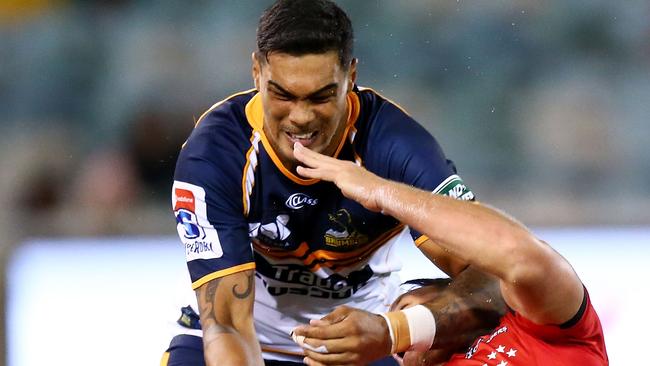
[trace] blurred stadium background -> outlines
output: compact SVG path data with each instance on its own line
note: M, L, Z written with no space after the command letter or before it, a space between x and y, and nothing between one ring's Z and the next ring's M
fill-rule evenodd
M341 0L355 26L360 85L372 87L402 105L434 134L480 200L495 205L551 237L576 230L584 234L566 247L572 261L608 257L585 271L642 285L650 272L641 268L650 244L650 1L560 0L435 1ZM84 278L100 267L108 273L132 253L137 257L139 243L155 253L177 253L182 268L182 252L174 244L175 227L169 203L171 181L176 153L200 114L215 102L252 85L249 66L258 15L272 1L72 0L0 0L0 205L0 246L5 280L3 304L19 299L44 300L77 288L66 282ZM638 301L635 285L616 287L615 283L598 294L606 311L622 315L622 301L603 303L627 287L631 301ZM124 327L144 337L160 329L138 328L138 314L157 304L132 303L132 317L124 320ZM155 267L156 255L142 256L147 262L147 277L138 272L140 261L125 269L134 281L165 272L164 263ZM37 282L44 277L25 277L24 273L50 273L63 267L75 274L62 282ZM92 320L76 318L75 302L64 312L50 312L44 318L71 318L57 330ZM14 319L7 315L0 337L5 340L2 354L18 354L23 348L11 348L13 333L6 328ZM129 302L136 291L120 292L121 286L108 286L110 299ZM37 248L46 248L53 260L27 261L35 242ZM25 338L53 325L29 323ZM592 247L593 239L606 237L612 244ZM115 345L104 344L106 352L120 352L117 339ZM584 281L596 287L602 278L595 277ZM23 365L27 362L1 360L0 364ZM104 285L89 283L81 292ZM94 316L107 316L100 305ZM106 246L118 251L104 257ZM615 336L639 338L625 331ZM633 239L634 245L626 245L624 234ZM612 359L622 360L623 348ZM138 357L124 355L127 364ZM560 235L559 241L577 237ZM161 329L168 319L160 319ZM52 360L54 364L74 364Z

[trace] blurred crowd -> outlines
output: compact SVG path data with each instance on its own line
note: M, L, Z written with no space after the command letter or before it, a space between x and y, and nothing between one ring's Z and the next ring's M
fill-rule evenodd
M360 85L372 87L406 108L437 137L479 199L510 211L530 225L650 225L650 21L650 1L563 0L444 1L340 0L355 26ZM205 108L235 92L251 88L250 55L255 46L255 29L259 15L272 1L209 0L4 0L0 2L0 200L0 232L5 246L28 236L119 235L169 235L176 231L169 205L171 181L177 152Z

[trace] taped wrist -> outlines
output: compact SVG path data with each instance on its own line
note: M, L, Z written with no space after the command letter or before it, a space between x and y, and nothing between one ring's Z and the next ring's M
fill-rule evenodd
M426 351L430 349L434 341L436 330L436 323L433 315L429 309L422 305L418 305L399 311L391 312L380 314L386 321L388 326L392 344L391 349L391 354L408 351Z

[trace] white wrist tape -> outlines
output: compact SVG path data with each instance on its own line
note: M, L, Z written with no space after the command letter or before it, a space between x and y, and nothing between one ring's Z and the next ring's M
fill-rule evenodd
M393 351L395 347L396 343L396 341L394 337L394 332L392 328L391 322L387 314L385 313L384 313L377 314L384 318L387 324L391 341L391 354L397 353Z
M426 351L430 349L433 343L436 332L436 324L434 316L429 309L422 305L417 305L400 311L381 314L387 321L392 343L391 353L395 353L407 351Z
M436 332L436 323L435 318L429 309L422 305L417 305L403 310L401 311L405 313L408 322L411 344L409 350L422 351L426 351L430 349L434 340Z
M312 351L325 354L325 353L329 353L325 345L322 345L318 347L314 347L304 342L304 341L306 337L305 336L297 335L293 330L290 334L292 339L296 343L301 347L309 350Z

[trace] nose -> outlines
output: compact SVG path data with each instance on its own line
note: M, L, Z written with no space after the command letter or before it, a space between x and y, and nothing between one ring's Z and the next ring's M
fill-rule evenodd
M314 120L315 118L315 114L307 101L298 101L292 105L289 115L289 119L293 124L298 125L305 125Z

